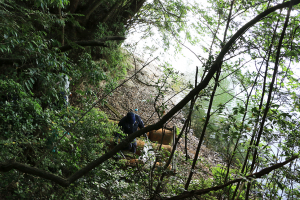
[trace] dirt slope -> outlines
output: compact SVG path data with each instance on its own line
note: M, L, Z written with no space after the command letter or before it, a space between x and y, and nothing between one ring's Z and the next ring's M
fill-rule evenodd
M100 109L104 111L113 119L119 120L121 117L125 116L127 112L132 111L141 116L141 117L145 124L153 124L159 120L158 116L154 108L154 103L157 93L156 87L149 85L154 85L157 80L164 75L162 69L154 64L152 63L148 65L139 73L121 87L116 90L113 94L107 98L108 106L101 106ZM202 145L201 148L199 158L201 161L197 163L196 169L201 172L197 175L207 178L211 177L211 168L219 164L225 165L225 164L218 154ZM188 134L187 148L188 152L188 157L193 160L199 142L198 138L193 135L193 129ZM176 104L181 98L177 96L170 98L176 94L173 90L168 90L164 98L159 98L158 105L167 100L170 99L167 103L166 113ZM167 127L171 127L175 126L179 128L182 128L184 120L184 116L182 112L179 112L171 121L167 123ZM177 149L183 155L185 155L185 143L184 139L180 139ZM188 173L187 168L190 168L181 160L178 166L185 168L182 173ZM135 72L134 68L128 71L127 78L131 77ZM136 66L136 70L142 69L142 64L138 63ZM138 108L138 112L134 110ZM113 111L117 112L117 116ZM134 64L133 60L130 61Z
M155 111L154 105L156 97L158 93L156 85L156 81L164 75L162 69L152 63L150 63L135 76L131 79L127 81L124 85L116 90L112 95L107 98L108 105L99 107L100 109L105 111L112 119L118 119L121 117L125 116L127 112L132 111L141 116L145 124L152 124L158 120L159 120L158 115ZM169 127L175 126L181 127L183 115L180 111L167 125ZM156 107L161 105L161 103L166 101L176 93L169 88L164 97L159 97L157 102ZM166 112L168 112L180 99L176 96L167 101L167 107ZM135 69L133 68L127 72L127 79L135 74ZM137 62L136 66L138 70L142 68L142 64ZM107 108L111 106L120 116L116 115L110 108ZM133 63L135 61L129 60ZM136 108L139 111L135 111Z

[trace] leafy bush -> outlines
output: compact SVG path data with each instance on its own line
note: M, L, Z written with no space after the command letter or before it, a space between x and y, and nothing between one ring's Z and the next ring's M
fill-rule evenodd
M81 111L75 108L71 107L61 110L60 112L48 110L45 112L39 112L43 109L38 104L29 99L25 99L21 101L17 101L18 105L10 106L14 103L6 103L0 107L6 111L1 118L1 129L5 133L2 137L0 148L1 152L0 156L1 160L15 159L18 161L29 164L62 176L68 177L86 164L96 159L107 151L110 143L109 138L113 138L114 132L121 131L114 124L108 121L107 117L104 113L94 109L79 122L76 127L76 131L68 132L68 128L82 115ZM88 197L87 190L96 190L99 184L114 178L106 175L105 170L115 170L115 165L112 165L112 161L108 161L107 163L101 166L102 170L95 169L86 177L78 181L70 187L66 189L52 182L24 174L16 171L12 171L8 173L1 174L1 180L6 180L1 183L0 193L8 196L21 198L26 197L47 196L62 199L66 191L70 195L64 198L68 199L73 196L77 196ZM9 118L20 116L17 121L15 119L10 127ZM93 195L99 194L96 191ZM16 153L20 156L15 157ZM6 121L3 120L7 117Z

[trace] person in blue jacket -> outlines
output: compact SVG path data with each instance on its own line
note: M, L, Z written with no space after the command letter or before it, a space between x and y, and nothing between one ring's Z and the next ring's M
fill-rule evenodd
M138 127L141 129L144 128L144 124L142 120L139 115L135 114L132 112L128 112L126 116L121 119L118 125L125 134L129 135L137 131ZM132 142L127 145L123 150L128 150L134 153L136 153L137 145L136 140L135 138ZM116 137L117 141L119 138L121 139L120 135L117 132Z

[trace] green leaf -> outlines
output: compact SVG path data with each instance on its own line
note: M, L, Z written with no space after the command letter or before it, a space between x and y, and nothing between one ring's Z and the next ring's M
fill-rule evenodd
M284 187L282 183L277 180L276 181L276 182L278 186L281 190L284 190Z

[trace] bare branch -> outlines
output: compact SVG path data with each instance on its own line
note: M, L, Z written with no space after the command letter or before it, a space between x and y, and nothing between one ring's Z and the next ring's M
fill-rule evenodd
M84 173L86 167L78 171L70 177L66 179L40 169L38 169L12 160L4 163L0 163L0 171L5 172L7 172L13 169L16 169L21 172L39 176L40 177L50 180L64 187L66 187L78 179L78 176L82 173ZM165 198L165 199L176 200L182 199L194 196L195 195L199 195L206 194L212 191L216 191L221 189L227 186L235 183L244 180L244 178L239 178L228 182L225 184L218 186L210 188L198 190L193 190L174 197L169 198ZM271 172L272 171L277 169L298 158L300 156L296 155L285 161L281 163L278 163L269 167L265 168L258 172L247 176L245 178L248 179L259 178Z

